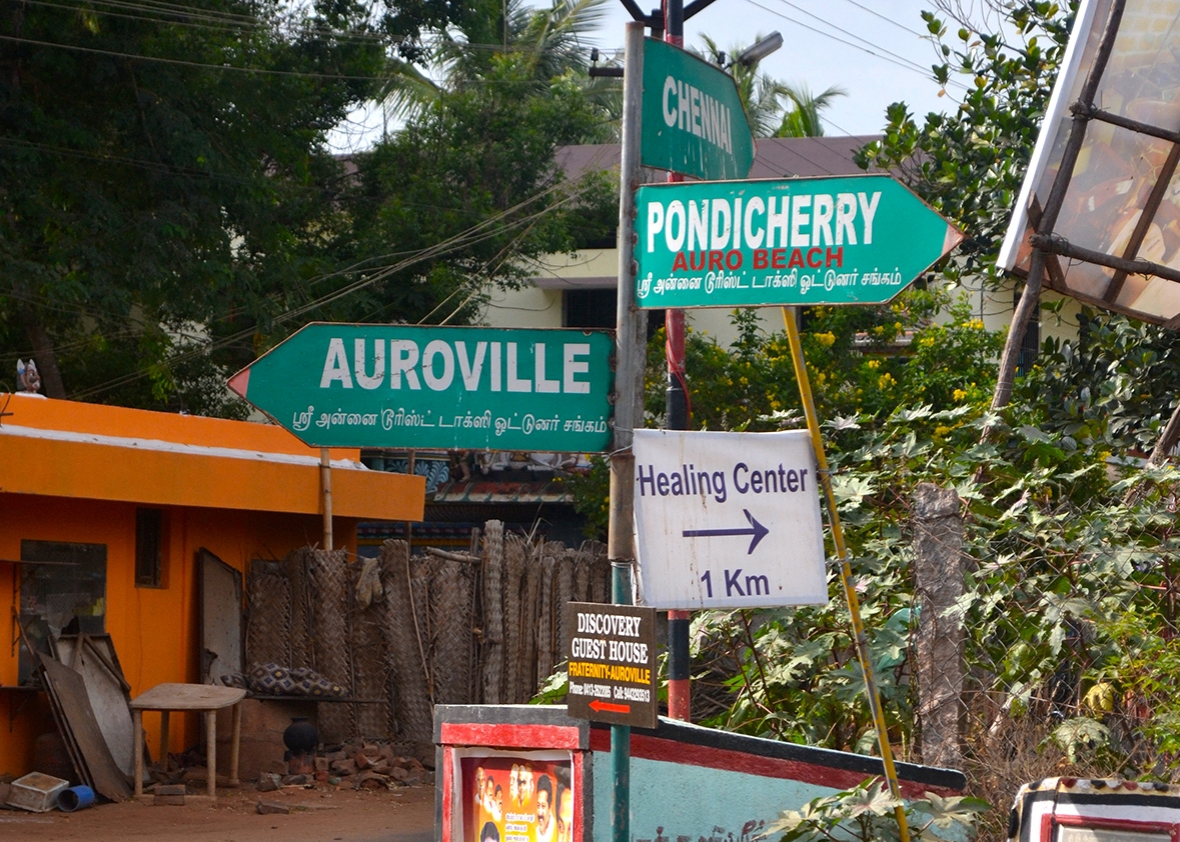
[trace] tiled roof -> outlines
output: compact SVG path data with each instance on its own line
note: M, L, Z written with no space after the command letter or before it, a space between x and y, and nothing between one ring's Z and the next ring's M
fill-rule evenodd
M864 173L852 159L856 150L881 137L877 135L794 138L761 138L756 141L756 156L749 178L774 178L798 176L851 175ZM574 179L589 171L614 168L618 166L620 155L620 144L562 146L557 152L556 159L568 178Z

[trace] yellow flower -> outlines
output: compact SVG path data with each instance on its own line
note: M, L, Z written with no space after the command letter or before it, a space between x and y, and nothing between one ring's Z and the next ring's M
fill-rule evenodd
M867 367L875 371L880 365L880 361L875 359L870 359L872 360L867 361Z
M950 432L952 428L950 427L940 425L935 428L934 434L938 437L942 437L946 435Z
M961 389L955 389L953 392L953 399L956 401L962 401L967 398L968 394L967 392Z
M822 346L829 347L833 345L835 341L834 333L830 332L815 334L815 338Z
M882 390L887 390L897 382L890 373L887 372L878 378L878 388Z

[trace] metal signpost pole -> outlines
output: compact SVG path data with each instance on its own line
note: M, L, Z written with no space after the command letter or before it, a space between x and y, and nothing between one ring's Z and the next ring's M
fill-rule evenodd
M616 340L616 366L613 444L610 459L610 501L608 535L608 553L613 570L612 601L621 604L631 603L631 579L635 556L633 508L634 492L634 457L631 449L634 429L642 424L643 377L646 333L646 315L636 307L634 298L635 270L633 263L635 203L634 197L640 175L639 152L642 109L644 25L639 21L626 24L624 75L624 104L620 174L620 211L618 231L618 249L619 253ZM630 842L630 726L611 725L611 770L613 781L613 803L611 823L611 842Z
M797 310L793 307L782 307L783 315L802 404L813 443L819 477L823 487L829 514L833 540L840 566L841 579L851 616L857 652L862 668L871 711L878 736L879 745L890 793L900 803L894 808L901 842L909 842L910 836L896 770L889 741L882 707L869 655L867 640L859 608L859 602L852 579L852 574L832 486L816 409L811 390L796 319Z
M690 423L689 404L685 362L685 312L681 309L665 310L666 358L667 362L666 429L687 431ZM671 719L690 722L691 712L691 696L689 650L690 611L673 610L668 612L668 711ZM684 20L683 0L665 0L664 7L665 28L665 41L680 48L684 46L683 30ZM675 183L683 181L683 175L670 173L667 181Z

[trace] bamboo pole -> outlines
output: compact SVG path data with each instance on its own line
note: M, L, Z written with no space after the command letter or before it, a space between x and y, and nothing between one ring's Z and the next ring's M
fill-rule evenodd
M330 452L328 448L320 448L320 473L323 522L323 537L325 550L330 551L334 550L334 543L332 503L331 470Z
M852 579L852 573L832 486L817 414L802 348L796 318L797 307L783 307L783 314L801 399L816 456L817 472L825 494L833 542L840 565L840 576L851 617L857 654L862 668L870 707L876 730L887 782L891 795L899 802L894 811L898 823L901 842L909 842L910 836L907 821L879 694L875 680L857 594Z

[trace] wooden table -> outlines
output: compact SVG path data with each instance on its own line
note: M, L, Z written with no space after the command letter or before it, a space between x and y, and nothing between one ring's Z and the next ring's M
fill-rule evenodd
M160 755L166 766L168 757L169 717L172 711L200 711L205 713L207 749L207 794L212 799L216 799L216 710L232 706L232 733L229 784L237 785L240 740L241 710L240 704L246 693L245 689L199 684L164 683L150 689L131 701L134 721L134 795L141 798L143 792L143 742L142 711L147 710L160 711L162 725Z

